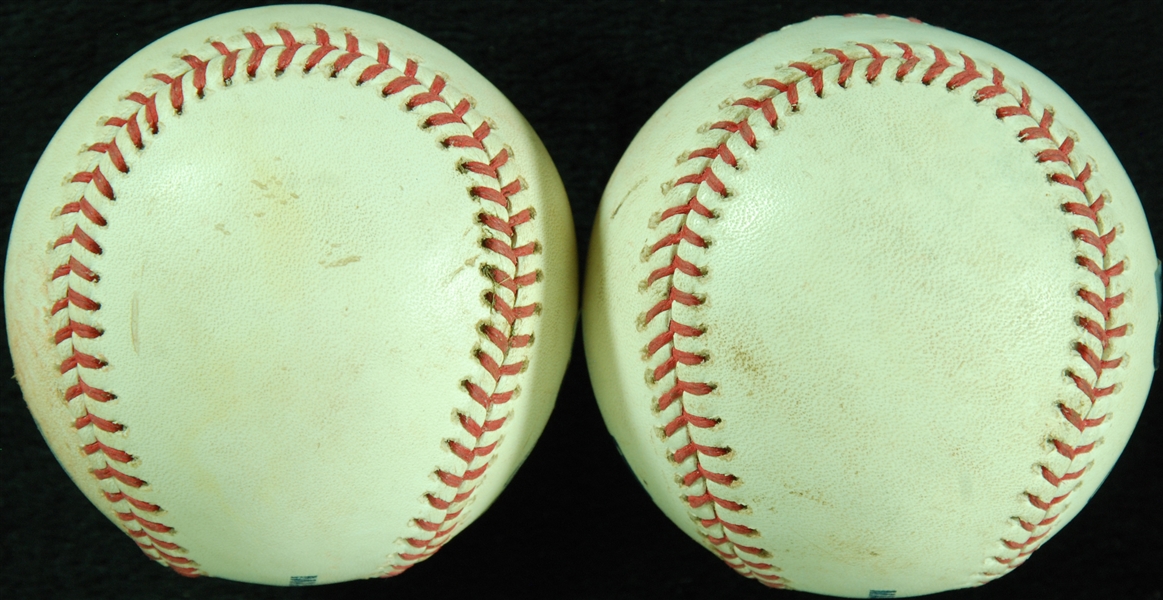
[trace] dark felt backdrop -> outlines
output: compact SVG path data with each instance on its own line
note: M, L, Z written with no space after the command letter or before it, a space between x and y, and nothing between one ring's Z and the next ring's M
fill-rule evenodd
M1024 59L1064 87L1103 130L1136 185L1157 238L1163 232L1159 94L1163 62L1151 36L1163 26L1158 4L1008 2L1004 6L934 2L590 2L559 6L552 3L479 0L474 2L349 2L349 6L397 20L450 48L490 79L526 115L555 160L570 197L583 256L602 188L625 147L652 112L687 80L724 55L764 33L821 14L880 12L911 16L984 40ZM0 596L7 598L364 598L503 596L518 598L790 598L804 595L771 591L738 576L678 530L656 509L619 457L595 406L579 342L554 414L537 448L494 507L434 557L397 578L291 590L210 579L187 580L151 563L76 490L43 443L12 379L4 378L0 411ZM235 2L65 3L4 1L0 6L0 75L2 234L5 240L18 199L41 151L70 110L99 79L147 43L188 23L243 6ZM945 593L947 599L1041 597L1159 599L1161 587L1153 572L1160 566L1160 398L1149 400L1135 435L1108 480L1077 519L1017 571L982 588ZM8 354L0 351L0 373L12 373Z

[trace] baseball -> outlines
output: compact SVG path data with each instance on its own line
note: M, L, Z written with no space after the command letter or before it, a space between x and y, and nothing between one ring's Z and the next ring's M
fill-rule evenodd
M1137 195L1115 155L1087 116L1058 86L1030 66L995 47L946 30L899 18L855 16L817 18L761 38L709 67L668 100L638 134L609 181L597 215L587 268L583 321L589 368L605 422L646 491L676 525L740 573L770 586L848 597L903 597L984 584L1018 567L1080 511L1111 469L1134 428L1152 380L1159 301L1156 254Z
M172 32L125 61L84 98L56 133L26 187L11 234L4 286L7 327L16 373L27 403L53 453L83 493L152 559L184 575L205 575L273 585L307 585L397 574L435 552L493 503L535 442L549 416L568 358L576 315L576 255L572 222L560 179L535 133L498 90L451 52L410 29L371 14L325 6L274 6L223 14Z

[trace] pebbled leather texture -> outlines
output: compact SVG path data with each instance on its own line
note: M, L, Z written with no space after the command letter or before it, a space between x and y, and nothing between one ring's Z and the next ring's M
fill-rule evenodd
M739 572L771 586L849 597L911 596L987 583L1017 566L1077 514L1110 470L1135 426L1151 381L1158 306L1155 252L1138 197L1110 148L1085 114L1053 82L1013 56L965 36L903 19L855 16L818 18L763 37L711 66L668 100L635 138L605 189L590 248L582 316L589 367L605 422L648 493L677 525Z
M433 552L487 509L528 454L549 417L569 354L576 314L577 278L573 226L560 178L535 133L499 91L452 53L412 30L371 14L325 6L274 6L223 14L173 32L134 55L103 80L76 108L53 139L24 191L6 262L5 307L13 360L27 403L54 454L87 497L155 560L185 575L206 575L273 585L301 585L397 574Z

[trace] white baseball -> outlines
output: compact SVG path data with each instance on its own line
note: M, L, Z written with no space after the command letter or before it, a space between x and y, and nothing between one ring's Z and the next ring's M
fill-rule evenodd
M601 202L588 263L583 319L589 366L605 421L646 490L676 524L739 572L769 585L848 597L908 596L983 584L1018 566L1076 515L1112 468L1136 422L1151 382L1159 297L1155 277L1158 262L1137 195L1112 150L1082 110L1052 81L1008 53L964 36L901 18L823 17L770 34L719 61L682 88L647 122L619 164Z
M576 313L576 261L571 220L560 179L538 138L513 106L478 73L440 45L392 21L356 11L322 6L273 6L224 14L177 30L134 55L103 80L68 117L46 150L26 188L11 236L4 289L8 332L18 380L45 438L80 490L154 560L182 573L277 585L300 585L393 575L428 557L492 503L530 450L548 418L568 357Z

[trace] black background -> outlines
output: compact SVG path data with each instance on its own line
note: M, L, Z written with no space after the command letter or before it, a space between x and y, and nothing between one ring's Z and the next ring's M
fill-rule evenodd
M1157 239L1163 231L1159 96L1163 62L1153 37L1163 25L1159 4L1009 2L1004 5L942 2L594 2L572 3L481 1L471 2L351 2L346 5L399 21L449 48L491 80L526 116L553 156L571 200L582 258L603 186L635 132L667 97L711 63L762 34L816 15L865 12L910 16L986 41L1023 59L1060 84L1097 123L1134 181ZM738 576L677 529L654 506L619 457L595 407L579 339L554 414L535 451L493 508L436 555L400 577L311 588L272 588L208 578L189 580L146 561L133 543L95 510L67 478L38 434L14 380L4 379L0 415L0 594L7 598L364 598L499 596L518 598L805 598L804 594L773 591ZM40 153L73 106L107 73L146 44L186 24L245 5L229 2L84 3L4 2L0 9L1 225L6 239L19 197ZM1160 509L1160 399L1153 397L1119 463L1085 510L1021 568L986 587L945 593L939 598L1161 598ZM0 373L12 373L8 355L1 352Z

